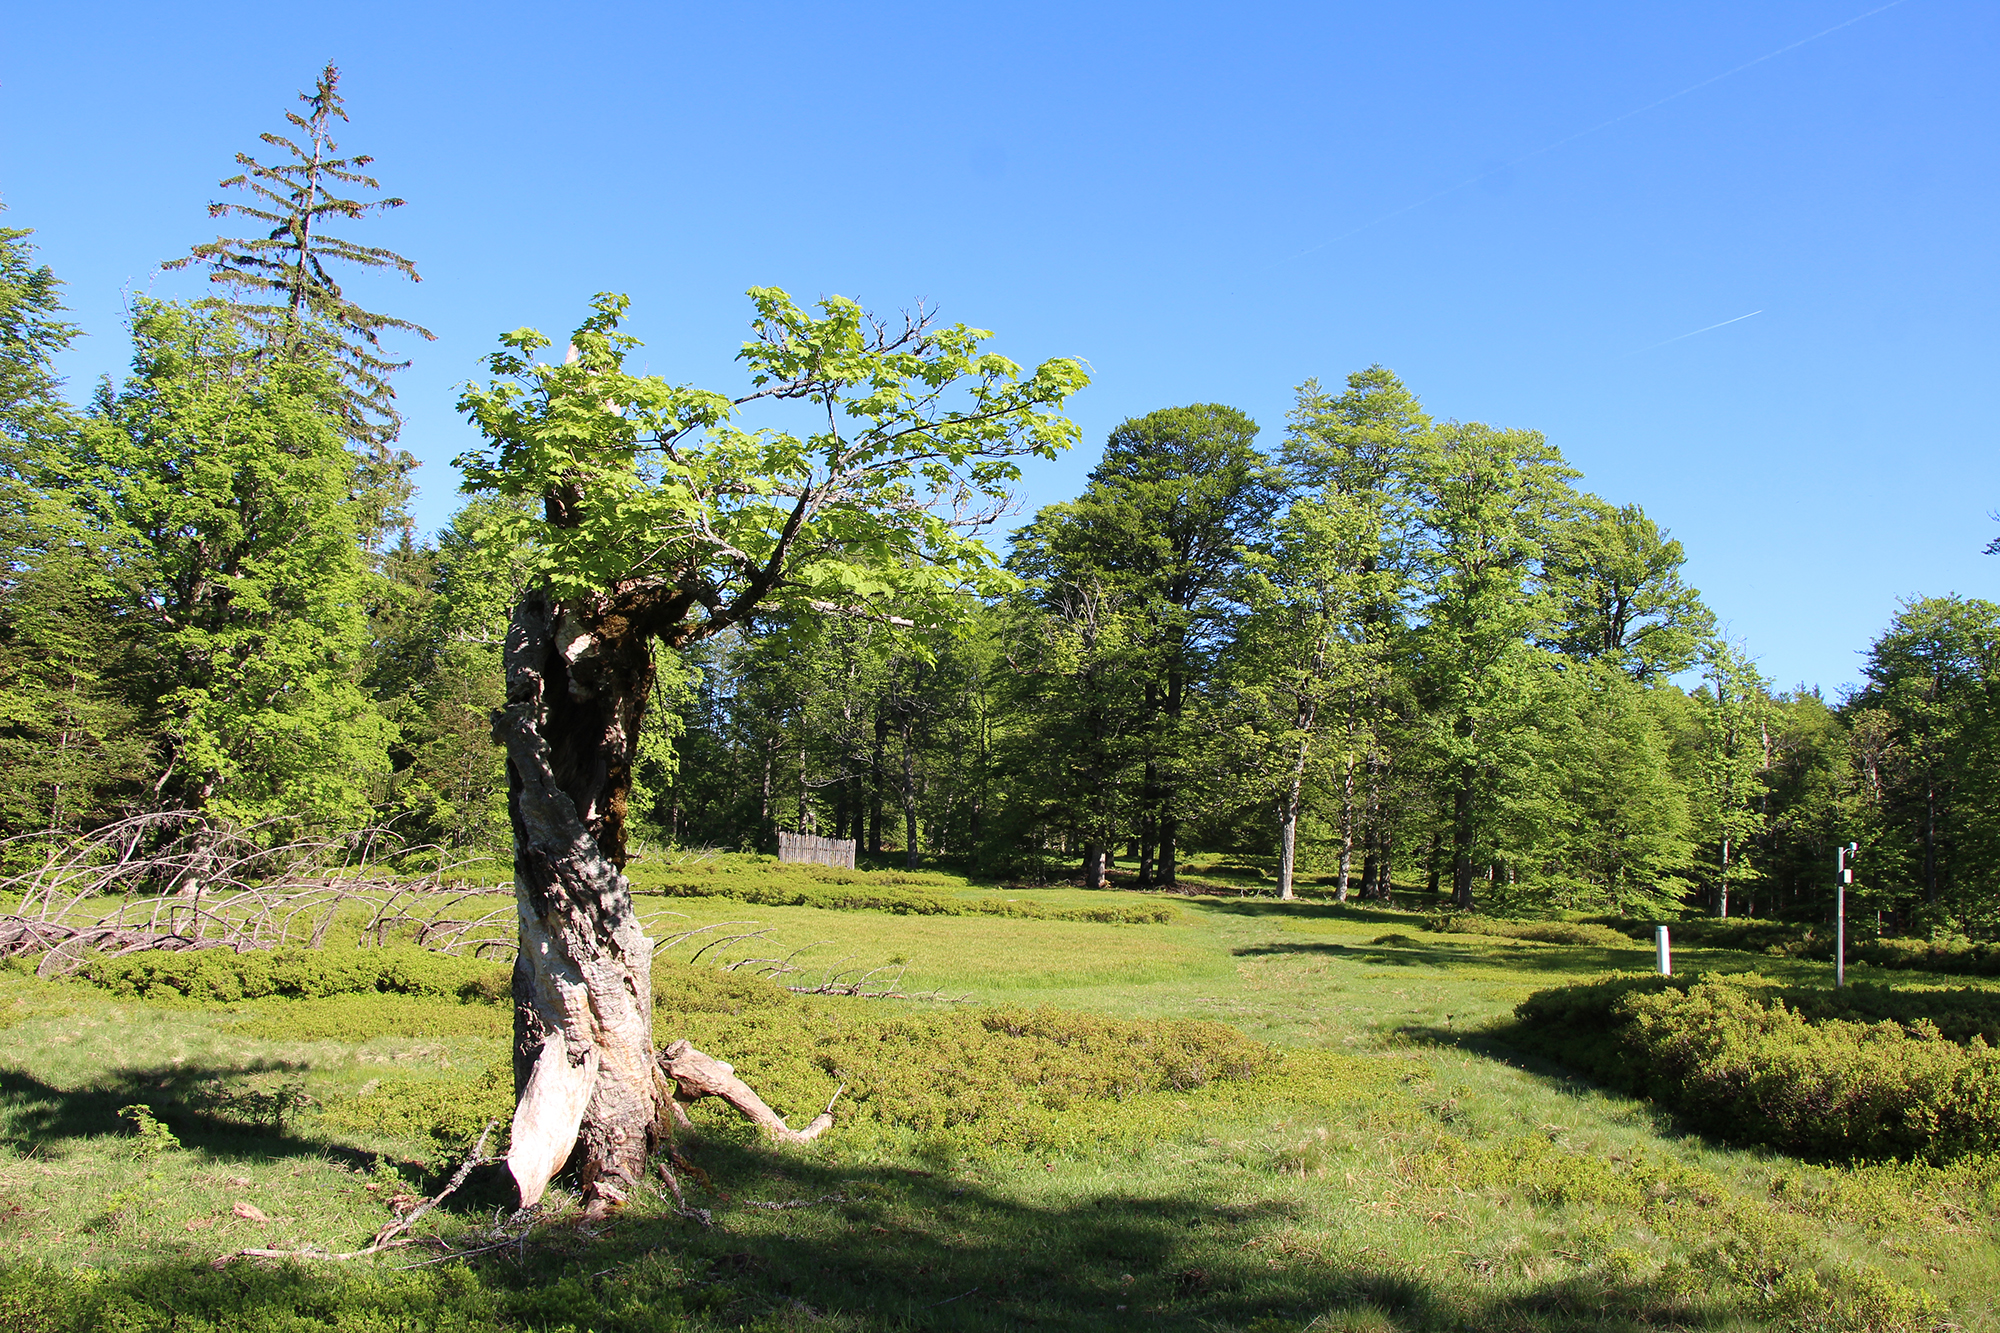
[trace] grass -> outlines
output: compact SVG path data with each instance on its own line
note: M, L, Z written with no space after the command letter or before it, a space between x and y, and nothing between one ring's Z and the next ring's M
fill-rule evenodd
M812 1151L771 1152L714 1116L683 1149L708 1179L682 1174L716 1226L704 1231L646 1194L598 1235L562 1215L517 1250L405 1270L421 1251L365 1265L235 1264L217 1274L207 1261L245 1246L354 1248L390 1217L392 1201L436 1187L439 1144L413 1106L468 1122L505 1103L506 1007L386 993L208 1003L116 997L92 985L0 975L0 1328L947 1328L1573 1329L1624 1328L2000 1329L1989 1295L2000 1286L2000 1164L1822 1166L1696 1137L1654 1105L1604 1091L1500 1044L1500 1024L1531 991L1651 964L1651 949L1427 932L1415 911L1235 896L1180 898L1178 925L1118 925L992 916L924 916L641 895L656 929L718 927L675 948L682 957L716 936L765 929L703 958L800 955L808 980L827 968L902 967L906 987L969 996L964 1005L821 999L799 1000L801 1020L842 1026L846 1043L901 1022L936 1035L979 1015L1046 1004L1127 1021L1220 1019L1284 1057L1242 1078L1079 1099L1058 1114L1078 1131L1065 1143L851 1115ZM762 1022L755 1007L686 1016L708 1048L768 1083L781 1113L812 1114L835 1078L801 1053L800 1029ZM1793 985L1826 985L1829 968L1806 960L1691 948L1676 968L1758 971ZM1073 889L1005 890L933 875L924 892L1006 897L1059 910L1132 897ZM489 1172L432 1219L448 1235L489 1225L503 1191ZM182 1146L152 1147L120 1110L147 1105ZM1895 985L1943 980L1897 971Z

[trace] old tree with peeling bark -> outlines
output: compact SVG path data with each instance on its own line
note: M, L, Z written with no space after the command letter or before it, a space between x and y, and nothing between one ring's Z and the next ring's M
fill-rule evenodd
M494 720L508 760L520 945L514 973L516 1107L509 1161L524 1207L540 1198L553 1174L575 1155L587 1207L601 1213L628 1195L675 1111L674 1099L721 1093L753 1114L762 1106L721 1063L676 1042L663 1057L653 1040L651 951L626 882L626 806L641 725L655 680L655 657L742 623L762 605L819 602L863 609L892 600L900 616L942 620L1002 576L977 532L1002 514L1019 456L1051 456L1073 444L1077 431L1061 409L1088 378L1076 360L1050 359L1031 372L981 348L989 333L939 322L921 308L889 323L836 296L809 313L777 289L753 289L753 335L738 356L750 372L748 392L732 396L627 373L624 358L638 343L618 330L625 298L600 295L560 364L536 359L552 342L532 329L507 334L488 362L495 378L460 401L486 442L460 460L470 489L509 497L489 537L527 551L532 578L512 614L505 647L506 703Z

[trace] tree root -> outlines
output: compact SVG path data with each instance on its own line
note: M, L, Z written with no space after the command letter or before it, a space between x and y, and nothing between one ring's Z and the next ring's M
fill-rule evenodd
M825 1110L800 1131L792 1129L742 1080L735 1075L733 1067L699 1051L685 1039L674 1042L659 1053L660 1066L676 1086L675 1102L687 1104L706 1096L719 1096L757 1126L766 1137L777 1143L802 1144L814 1140L833 1124L832 1108L845 1084L839 1087Z

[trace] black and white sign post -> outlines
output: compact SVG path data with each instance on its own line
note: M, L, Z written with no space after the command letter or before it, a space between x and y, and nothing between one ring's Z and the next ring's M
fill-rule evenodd
M1851 842L1837 850L1836 903L1836 937L1835 980L1836 988L1844 988L1845 956L1845 889L1852 883L1853 873L1851 867L1858 851L1858 844Z

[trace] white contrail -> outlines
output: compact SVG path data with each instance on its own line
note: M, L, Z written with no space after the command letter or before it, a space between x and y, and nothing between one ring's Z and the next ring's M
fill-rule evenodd
M1498 173L1657 108L1904 3L1904 0L1889 0L1889 2L1696 83L1647 104L1545 145L1444 189L1360 224L1340 234L1268 264L1267 268L1294 261L1435 201L1455 193Z
M1761 309L1664 340L1625 354L1629 356L1660 347L1743 320L1765 312Z

